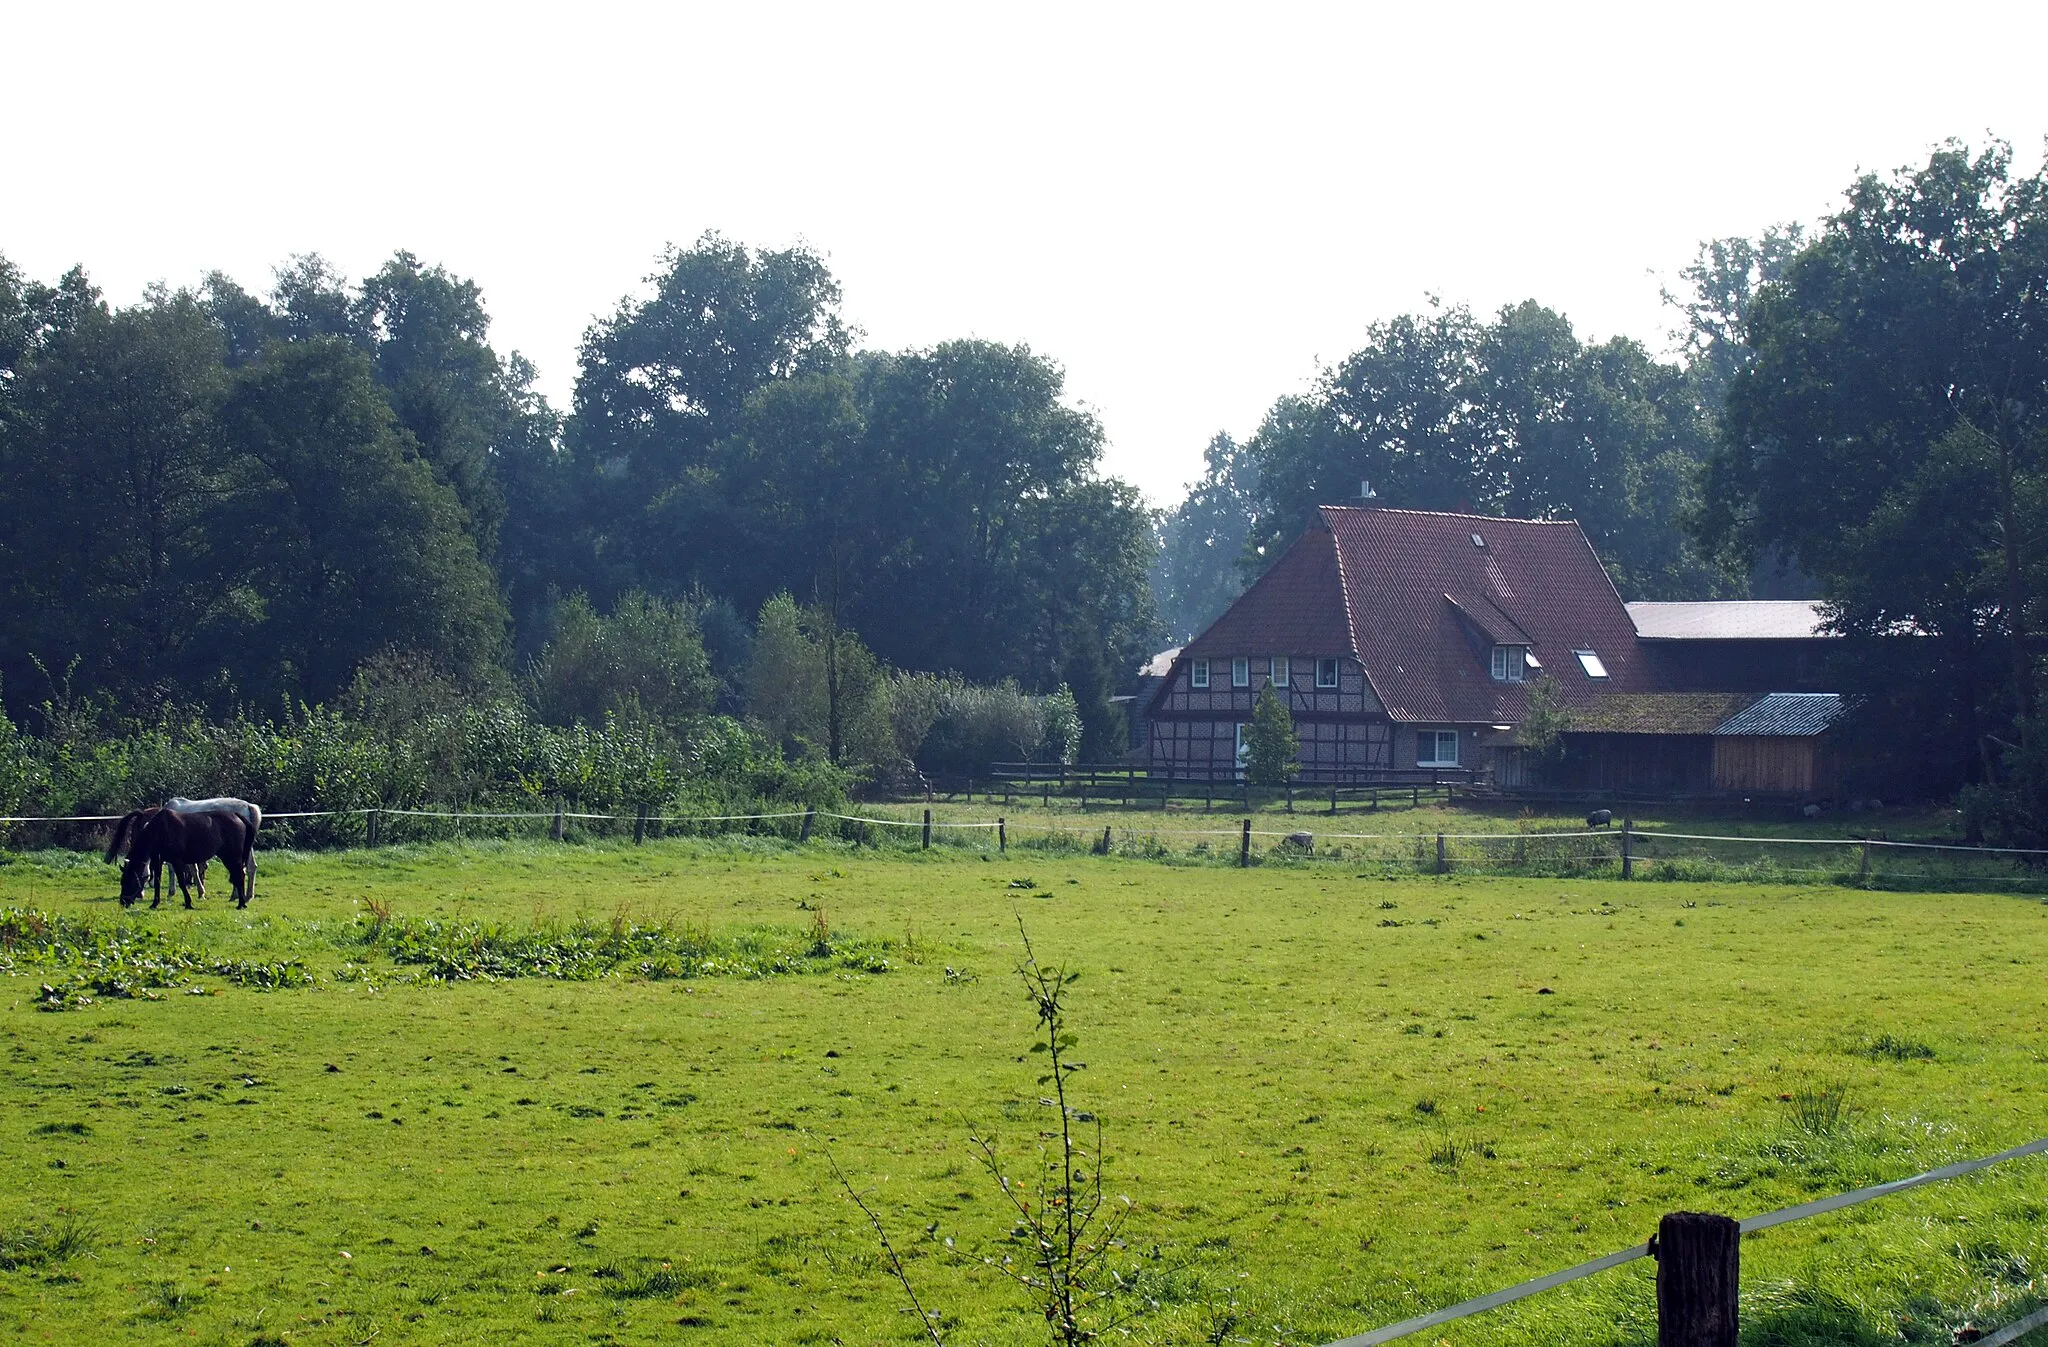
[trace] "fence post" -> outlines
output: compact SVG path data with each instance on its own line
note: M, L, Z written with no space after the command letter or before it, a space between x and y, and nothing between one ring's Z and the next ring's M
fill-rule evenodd
M1112 827L1106 825L1099 849L1099 854L1106 856L1112 855Z
M1335 816L1338 811L1338 786L1333 783L1330 790L1330 807L1329 812L1331 816Z
M1870 868L1870 851L1871 843L1870 838L1866 836L1861 845L1861 860L1859 874L1859 883L1868 883Z
M1740 1225L1730 1217L1706 1213L1676 1212L1663 1216L1653 1249L1657 1262L1658 1347L1737 1347Z
M999 816L997 821L998 829L999 852L1006 853L1007 848L1006 825L1006 820Z
M923 812L923 820L921 849L930 849L932 833L932 811L927 807Z
M380 827L380 817L381 811L373 808L368 811L366 817L366 845L371 848L378 846Z
M800 844L810 841L814 825L816 811L814 807L807 807L802 819L799 840Z
M550 830L550 839L556 842L562 841L564 836L563 802L558 798Z
M1415 786L1411 788L1411 808L1419 808L1419 786Z
M634 838L635 845L642 845L644 841L648 810L646 803L642 802L637 806L635 819Z
M1252 822L1251 818L1244 818L1242 825L1240 855L1240 867L1248 867L1250 858Z
M1632 879L1632 820L1625 815L1621 835L1621 847L1622 879L1627 880Z
M1286 813L1291 814L1295 813L1294 787L1291 779L1286 786Z
M1436 837L1436 873L1440 875L1447 873L1447 859L1445 835L1438 833Z

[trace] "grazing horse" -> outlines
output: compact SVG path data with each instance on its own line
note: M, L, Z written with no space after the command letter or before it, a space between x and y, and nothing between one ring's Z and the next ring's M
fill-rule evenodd
M174 796L165 802L164 809L181 814L227 814L240 819L248 831L250 851L246 868L246 895L241 903L244 907L252 897L256 866L253 848L263 817L261 807L237 797L213 797L197 800ZM204 899L204 866L202 862L199 873L200 898Z
M161 905L160 866L172 865L187 909L192 907L191 894L185 883L184 866L203 866L217 857L227 869L238 908L246 908L249 901L248 876L254 837L241 818L233 814L187 814L153 808L131 812L117 823L105 857L110 863L127 846L119 899L125 908L141 898L147 876L155 874L159 888L151 909Z

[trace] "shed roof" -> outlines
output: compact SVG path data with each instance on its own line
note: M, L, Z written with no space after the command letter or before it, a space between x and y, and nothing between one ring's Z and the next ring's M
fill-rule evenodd
M1638 734L1707 735L1753 701L1752 694L1707 692L1661 693L1630 692L1600 695L1590 707L1573 712L1568 732Z
M1844 708L1841 695L1833 693L1771 693L1713 728L1714 735L1766 737L1803 737L1821 734Z
M1746 600L1736 601L1668 602L1639 601L1625 605L1639 636L1651 640L1776 640L1830 638L1832 634L1821 629L1826 617L1819 602L1802 600Z

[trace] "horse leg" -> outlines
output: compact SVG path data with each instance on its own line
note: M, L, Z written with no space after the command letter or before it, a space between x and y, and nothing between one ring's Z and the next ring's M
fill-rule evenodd
M153 887L153 898L150 906L152 911L160 907L162 895L162 868L163 862L159 859L150 861L150 870Z

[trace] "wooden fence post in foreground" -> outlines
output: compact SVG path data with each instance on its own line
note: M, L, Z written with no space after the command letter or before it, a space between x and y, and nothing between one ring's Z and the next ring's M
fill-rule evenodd
M1248 867L1250 858L1252 822L1250 818L1244 818L1242 825L1240 856L1240 867Z
M636 810L634 833L634 841L637 846L644 843L645 834L648 812L647 806L643 801Z
M926 808L923 812L923 820L921 849L930 849L932 834L932 812L930 808Z
M816 811L814 806L806 809L802 819L799 840L800 844L810 841L814 825Z
M380 810L372 809L366 813L366 845L371 848L375 848L379 841L379 834Z
M1440 875L1447 873L1448 868L1445 836L1439 832L1436 837L1436 873Z
M1005 818L999 816L997 821L998 829L999 852L1006 853L1007 849L1006 822Z
M1113 846L1111 826L1105 826L1101 847L1101 854L1105 856L1111 855Z
M1861 859L1859 873L1859 883L1868 883L1870 868L1870 852L1871 842L1868 836L1862 840L1861 851Z
M1678 1211L1662 1217L1654 1249L1657 1260L1658 1347L1738 1347L1739 1222L1726 1216Z
M1633 871L1632 839L1633 835L1632 820L1626 816L1623 822L1621 836L1621 854L1622 876L1624 880L1632 879Z
M558 797L549 835L552 841L561 842L564 837L564 820L563 816L564 808L562 801Z

